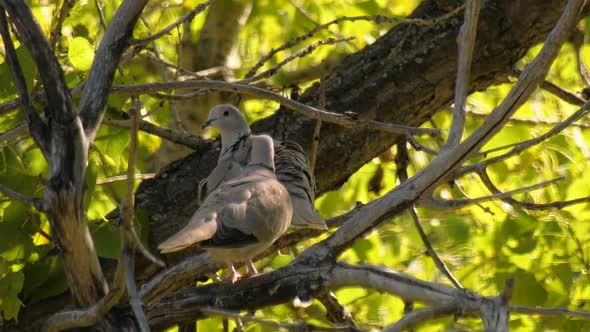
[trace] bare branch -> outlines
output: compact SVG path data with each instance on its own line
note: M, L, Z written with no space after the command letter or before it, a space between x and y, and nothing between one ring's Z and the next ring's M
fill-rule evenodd
M312 246L298 256L295 261L304 261L319 262L323 261L328 257L336 257L359 238L383 221L399 214L414 204L423 196L431 192L442 182L446 181L461 164L491 138L506 122L515 111L525 102L535 89L544 79L561 46L576 23L584 0L570 0L567 5L557 24L547 38L541 51L523 73L518 81L505 99L488 117L485 122L460 144L443 154L439 154L432 162L416 175L380 198L375 200L361 208L359 213L349 220L334 233L326 239Z
M438 135L439 131L435 129L427 128L418 128L378 122L373 120L355 119L343 114L324 111L305 105L268 90L252 86L228 82L209 80L193 80L191 81L174 81L162 83L154 83L139 85L114 85L112 88L113 92L131 95L147 94L164 90L179 89L208 89L253 95L277 102L293 110L303 114L311 118L320 119L325 122L332 123L345 127L360 127L394 133L407 133L415 135Z
M124 0L115 13L109 26L98 48L95 53L95 59L100 59L100 61L94 61L79 102L79 113L87 140L87 144L90 144L94 139L104 113L105 107L114 75L124 51L127 47L132 34L133 29L144 7L147 3L147 0L140 0L136 1L128 0Z
M175 143L184 145L190 148L198 148L203 141L202 137L193 134L189 132L168 128L160 127L142 119L139 124L140 130L153 135L157 136ZM104 119L103 123L107 125L126 128L130 128L132 122L129 120L118 120Z
M20 66L18 59L9 31L4 8L0 8L0 33L3 39L6 56L6 60L9 65L14 81L19 97L20 104L27 119L29 129L32 134L35 141L41 150L46 159L49 159L50 148L48 144L49 140L49 129L37 113L30 98L24 75Z
M590 320L590 312L577 311L569 310L565 308L548 308L534 307L530 307L515 305L510 305L510 311L514 313L518 313L530 315L553 316L565 316L576 317L584 319Z
M136 39L131 41L131 45L139 45L146 44L150 42L154 41L186 22L191 21L194 17L202 12L211 4L213 0L208 0L203 3L199 4L188 13L184 15L171 24L160 31L148 37L140 39Z
M458 313L458 306L454 301L449 303L435 306L410 312L405 315L397 322L383 329L382 332L400 332L412 329L415 326L426 321Z
M52 51L52 49L45 37L43 31L34 18L30 9L25 2L13 0L2 0L4 5L22 38L22 42L27 46L38 68L44 69L39 71L40 77L43 83L46 100L50 106L47 109L52 119L64 124L69 124L75 121L74 109L69 91L65 82L65 78L61 67Z
M590 101L586 101L584 105L577 111L571 115L565 120L555 126L550 130L542 135L532 139L519 143L510 151L504 154L483 161L478 163L460 168L457 172L457 176L485 168L488 165L502 161L518 154L525 150L546 140L551 137L556 135L587 114L590 110Z
M584 203L590 202L590 197L585 197L571 200L563 201L558 201L549 203L539 204L535 203L523 202L519 201L508 196L501 199L505 202L514 206L518 206L530 210L541 210L556 209L560 209L567 206ZM477 172L485 186L493 193L497 195L503 194L494 184L489 177L485 168Z
M119 176L114 176L102 179L98 179L95 183L99 185L120 181L126 180L127 179L127 175L121 175ZM135 174L135 178L137 179L141 179L141 180L154 178L156 175L156 173L145 173L143 174Z
M358 327L354 321L350 312L344 305L340 304L334 293L330 291L321 292L316 295L316 299L325 307L326 311L326 315L329 321L337 324L344 325L350 330L359 330Z
M221 66L214 67L207 69L201 70L196 72L190 71L185 68L179 66L153 54L149 53L142 53L138 56L148 59L166 67L174 71L176 73L175 77L178 74L186 75L195 79L205 79L209 77L218 75L226 72L229 70L225 67Z
M39 211L45 211L45 201L41 198L31 197L18 192L0 183L0 192L4 193L7 196L19 201L23 202L32 206Z
M564 89L549 81L544 80L540 87L544 90L550 93L568 103L574 105L582 106L586 101L580 96ZM513 71L517 78L523 72L516 68Z
M402 17L389 17L380 15L370 16L341 17L324 24L318 25L313 29L306 33L295 38L275 49L273 49L259 60L259 62L252 67L245 76L245 78L249 78L255 75L258 70L269 60L276 54L281 51L285 50L298 44L312 37L318 32L327 28L332 25L347 21L349 22L362 21L372 21L380 24L387 23L410 24L424 26L433 25L452 17L461 11L465 7L462 5L450 12L437 18L427 19L417 19Z
M341 38L329 38L325 40L321 40L306 47L300 50L289 56L282 61L275 65L269 69L257 75L238 81L237 83L245 84L261 80L272 76L282 67L295 59L304 57L312 52L319 47L323 45L331 45L342 42L346 42L351 40L356 37L343 37Z
M100 301L86 309L81 309L59 312L51 316L47 321L45 327L48 332L55 332L80 327L88 327L94 325L98 320L106 315L112 307L117 303L124 292L124 288L118 288L116 287L100 300Z
M416 228L426 248L428 254L433 260L438 269L448 278L457 289L464 289L460 283L453 275L446 265L439 256L434 249L431 243L423 229L421 225L419 216L414 205L410 210L409 210L413 220Z
M62 6L61 6L59 11L59 15L54 16L51 24L52 28L50 35L49 44L53 50L59 45L59 41L62 35L62 27L65 20L68 16L75 3L75 0L63 0Z
M480 8L480 0L467 0L464 15L464 22L457 37L458 53L457 76L455 86L454 111L452 117L452 123L447 142L444 148L449 148L457 145L460 141L464 130L465 120L465 106L470 77L471 66L472 58L476 35L478 19Z
M464 207L470 205L499 199L503 200L520 193L541 189L563 179L563 177L559 177L551 180L541 182L534 185L519 188L505 192L498 192L491 195L482 197L467 199L446 200L430 199L422 201L423 204L431 208L446 209L455 209Z

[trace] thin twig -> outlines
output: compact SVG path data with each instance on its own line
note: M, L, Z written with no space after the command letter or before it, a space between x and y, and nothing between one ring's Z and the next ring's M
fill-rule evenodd
M339 325L348 325L352 329L359 329L352 317L351 313L345 306L340 303L333 292L327 290L316 295L316 299L325 307L326 311L326 316L330 322L335 323Z
M196 149L201 146L203 139L201 136L195 135L189 132L168 128L158 126L145 120L141 120L139 125L141 130L147 133L157 136L175 143L184 145L190 148ZM118 120L104 119L102 124L125 128L130 128L132 122L129 120Z
M452 122L446 145L442 148L448 148L456 146L460 141L464 131L465 119L465 106L469 83L472 58L475 41L480 5L480 0L467 0L464 15L464 22L457 37L458 50L457 69L457 74L455 87L454 110L452 116Z
M325 40L321 40L306 47L300 50L289 56L282 61L275 65L269 69L261 73L251 77L238 81L237 83L245 84L261 80L272 76L282 67L295 59L303 57L311 53L316 49L321 46L326 45L332 45L337 43L349 41L356 37L342 37L340 38L329 38Z
M562 100L568 103L573 105L582 106L585 102L584 98L565 89L549 81L545 80L541 83L540 87L544 90L552 94ZM522 72L520 69L514 68L513 73L516 77L520 76Z
M150 53L141 53L140 56L156 62L168 68L172 69L176 73L184 75L191 77L195 79L206 79L209 77L218 75L227 71L227 68L223 66L218 66L207 69L201 70L196 72L190 71L185 68L176 65L162 58L157 56Z
M261 319L253 316L239 315L241 314L235 312L208 307L206 308L198 308L202 312L211 315L215 315L225 317L239 319L245 322L252 322L267 326L273 329L292 331L350 331L350 326L336 327L325 327L308 324L304 321L297 323L282 323L270 320Z
M519 188L509 191L496 193L492 195L469 199L444 200L436 199L421 200L421 204L425 205L432 208L443 209L452 209L461 208L473 204L495 200L502 200L521 193L541 189L561 180L563 180L563 176L557 178L541 182L534 185Z
M332 25L347 21L349 22L362 21L372 21L378 24L390 23L407 24L411 24L421 26L433 25L452 17L463 9L465 5L461 5L452 11L437 18L425 19L415 19L404 17L391 17L379 15L369 16L341 17L324 24L318 25L313 29L308 32L293 39L275 49L273 49L259 60L248 72L245 76L245 78L249 78L255 75L260 68L277 53L292 47L310 38L320 31L327 28Z
M28 196L18 192L0 183L0 192L4 193L7 196L19 201L23 202L32 206L39 211L45 211L45 203L44 199Z
M75 0L63 0L63 3L59 11L59 15L54 16L51 24L52 28L50 35L49 43L52 48L56 49L59 44L59 41L61 37L63 24L65 20L68 16L75 3Z
M101 3L101 0L95 0L95 6L97 11L99 15L98 14L101 28L102 26L103 31L106 31L107 29L107 24L106 17L104 11L104 9Z
M383 329L382 332L399 332L408 330L423 322L441 317L447 316L459 312L459 307L454 301L449 303L413 311L406 314L397 322Z
M439 135L439 131L431 128L421 128L385 123L372 120L356 119L344 114L323 111L300 103L268 90L248 85L211 80L192 80L190 81L173 81L162 83L152 83L137 85L112 85L112 91L116 93L131 95L149 94L155 92L176 89L208 89L253 95L280 103L284 106L307 116L311 118L320 119L324 122L333 123L347 128L358 127L389 132L398 134L429 135Z
M437 253L436 252L421 225L419 217L415 206L412 206L409 210L413 220L416 228L426 248L428 254L433 260L435 264L438 268L453 284L457 289L463 289L463 287L457 279L456 279Z
M524 208L528 210L540 210L557 209L561 209L564 207L572 205L590 202L590 196L564 201L557 201L549 203L545 203L541 204L526 202L519 201L511 197L502 198L503 201L514 206L518 206ZM487 169L482 169L477 172L485 186L494 194L503 194L494 184L487 173Z
M100 185L103 184L109 183L126 180L127 179L127 175L121 175L117 176L114 176L103 179L96 180L96 184ZM143 180L148 179L154 178L156 175L156 173L145 173L141 174L135 174L135 178Z
M136 102L136 104L129 112L132 118L131 121L131 138L129 150L129 156L127 174L127 191L125 201L122 207L122 211L121 216L123 221L124 229L126 228L128 233L127 236L130 243L135 243L135 245L144 256L155 264L161 267L165 267L165 264L147 250L138 237L133 226L134 199L135 181L135 164L137 152L138 140L138 129L139 131L141 112L139 102Z
M310 167L312 174L315 170L315 165L316 167L318 149L320 137L320 132L322 123L321 119L316 119L315 123L314 130L311 153L310 158ZM320 110L325 110L325 101L326 103L325 94L325 74L322 69L320 80Z
M212 2L214 0L209 0L195 6L189 13L184 15L178 19L173 23L156 33L150 36L145 38L132 40L130 43L131 46L135 45L139 45L146 44L155 40L156 40L174 29L184 23L190 21L197 15L204 11Z
M8 140L21 136L29 136L29 131L28 133L29 128L27 123L24 123L5 132L1 134L0 135L0 142L7 140Z
M520 143L507 153L483 161L478 163L462 167L457 171L456 176L483 169L489 165L495 163L505 160L520 153L525 150L546 140L551 137L556 135L587 114L590 110L590 101L587 101L580 109L542 135L537 137Z
M510 305L510 311L514 313L529 314L547 316L565 316L576 317L584 319L590 320L590 312L577 311L571 310L564 308L547 308L531 307L515 305Z

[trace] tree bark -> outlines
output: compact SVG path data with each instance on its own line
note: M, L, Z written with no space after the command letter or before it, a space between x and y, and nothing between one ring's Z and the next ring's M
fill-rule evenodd
M457 57L456 37L462 22L462 15L457 16L430 26L398 25L371 45L361 51L346 58L326 79L326 109L336 112L354 112L363 118L414 126L420 125L438 111L449 105L453 100ZM471 73L470 92L483 90L492 85L506 82L515 64L530 48L544 39L557 20L567 1L563 0L542 1L538 0L503 1L486 2L481 11ZM157 178L144 181L137 192L138 207L144 209L150 217L152 243L159 243L181 227L194 211L195 188L198 182L210 172L216 163L219 146L218 142L204 142L193 154L173 163L163 170ZM323 123L316 169L318 195L343 184L356 170L403 138L398 135L364 129L349 129ZM252 131L269 133L278 139L289 139L299 142L308 154L311 149L315 121L281 107L273 116L256 122ZM445 14L455 7L431 0L421 4L410 17L417 18L434 18ZM300 102L313 106L319 105L319 87L316 83L299 98Z
M356 112L360 117L414 126L419 125L453 100L457 55L455 38L462 23L462 17L458 16L431 26L397 26L367 48L347 58L326 79L326 109L337 112ZM505 82L512 71L514 63L533 45L543 40L556 22L566 2L562 0L543 1L539 0L500 0L486 3L481 10L477 43L475 47L471 75L471 91L482 90L494 84ZM195 189L199 180L207 175L215 165L219 148L219 142L203 142L193 154L168 166L155 178L142 183L136 195L137 207L146 211L150 219L152 243L159 243L182 226L195 209ZM325 124L322 129L316 174L319 193L336 188L361 166L403 138L395 135L361 129L348 129ZM309 153L311 146L314 121L281 108L275 115L260 121L253 126L254 132L267 132L279 139L291 139L299 142ZM453 9L439 4L443 1L426 0L411 16L422 18L437 17ZM169 314L172 302L149 305L147 315L163 326L170 321L159 321L155 316ZM319 86L313 86L305 92L299 100L305 104L318 106ZM205 289L183 292L194 300ZM318 276L308 277L310 281L322 282L321 269L317 269ZM280 299L264 297L267 302L254 305L269 305ZM216 299L206 294L203 304ZM291 297L292 293L286 292L280 295L283 299ZM282 272L261 278L280 277ZM255 295L268 291L268 284L264 284L265 288ZM195 317L193 312L190 317L179 319L187 321ZM223 289L223 284L209 287Z

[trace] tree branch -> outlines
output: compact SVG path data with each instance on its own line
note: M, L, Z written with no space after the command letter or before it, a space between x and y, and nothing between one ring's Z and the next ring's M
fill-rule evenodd
M483 161L478 163L462 167L457 172L456 177L464 174L482 169L491 164L499 162L507 159L518 154L527 149L542 142L551 137L559 133L568 127L573 123L587 114L590 110L590 100L584 103L579 110L572 114L567 119L556 125L547 132L540 136L517 144L512 150L504 154ZM491 150L486 152L491 152Z
M428 254L433 260L438 269L446 276L457 289L464 289L463 287L448 268L437 253L429 240L421 225L419 216L414 205L409 210L413 220L416 228L426 248Z
M112 92L132 95L147 94L159 91L175 89L179 90L184 89L211 89L221 91L254 95L269 100L277 102L295 111L303 114L311 118L320 119L325 122L333 123L347 128L358 127L385 131L391 133L406 133L414 135L438 135L440 131L430 128L418 128L380 122L372 120L358 119L354 119L347 115L320 110L316 108L302 104L296 101L287 98L268 90L248 85L210 80L193 80L189 81L174 81L162 83L153 83L138 85L113 85Z
M91 68L86 84L81 96L78 108L87 140L87 144L90 144L94 139L103 116L111 85L122 55L129 43L133 29L144 7L148 1L146 0L124 0L115 13L109 26L95 53L95 60L100 58L100 61L94 61Z
M420 19L401 17L389 17L380 15L370 16L341 17L324 24L318 25L313 29L306 33L295 38L275 49L273 49L259 60L248 72L245 76L245 78L249 78L255 75L258 70L269 60L276 54L281 51L285 50L298 44L310 38L320 31L326 29L331 25L346 21L350 22L361 21L373 21L377 23L387 23L410 24L424 26L433 25L454 16L464 8L463 4L450 12L436 18L428 19Z
M19 97L20 104L27 119L29 129L36 143L41 150L45 158L48 159L50 154L49 139L49 129L37 113L30 98L24 75L20 66L18 59L9 31L4 8L0 8L0 33L4 42L4 46L6 55L6 60L9 65Z
M542 49L535 59L525 70L518 81L505 99L490 115L483 124L461 143L444 154L439 154L432 162L416 175L382 197L373 201L362 208L360 212L349 220L327 239L309 248L298 257L295 261L305 261L309 260L317 262L337 256L359 238L378 225L382 221L398 214L415 204L420 197L430 192L439 184L447 179L471 154L475 152L496 133L509 118L527 99L535 89L544 79L561 46L576 23L584 1L580 0L570 0L567 5L559 21L546 40Z
M449 303L443 304L415 311L408 313L397 322L383 329L382 332L400 332L412 329L415 326L426 321L458 313L458 306L454 301Z
M213 0L209 0L195 6L189 13L184 15L178 19L173 23L156 33L148 37L140 39L135 39L131 41L131 45L140 45L149 43L156 40L179 26L184 23L191 21L194 17L202 12L211 4Z
M509 204L514 206L518 206L530 210L541 210L556 209L560 209L567 206L584 203L590 202L590 197L585 197L564 201L559 201L548 203L541 204L526 202L519 201L511 197L512 195L506 197L500 198L505 202ZM477 172L485 186L495 195L500 195L504 194L494 184L489 177L485 168Z
M464 130L465 120L465 107L470 77L471 65L476 35L480 4L480 0L467 0L464 15L464 22L457 37L458 51L458 58L457 75L455 87L454 110L453 110L451 127L446 145L442 148L449 148L457 145L460 141Z
M39 211L45 211L45 203L43 199L34 197L31 197L18 192L0 183L0 191L9 197L14 198L12 199L18 200L27 204L29 204Z

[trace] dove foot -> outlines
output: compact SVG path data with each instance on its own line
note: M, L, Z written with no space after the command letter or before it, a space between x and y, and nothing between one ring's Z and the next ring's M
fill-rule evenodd
M230 274L224 279L230 281L233 283L237 282L242 276L235 268L232 263L232 265L230 267Z
M247 277L256 275L260 274L259 273L253 263L252 260L248 260L247 265L248 271L246 275L244 276Z

